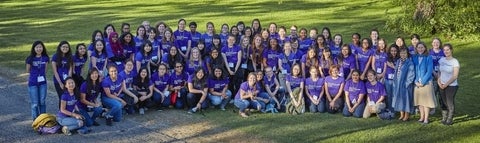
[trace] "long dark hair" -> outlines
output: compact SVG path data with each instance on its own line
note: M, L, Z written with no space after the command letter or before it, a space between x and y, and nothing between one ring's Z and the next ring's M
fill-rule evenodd
M391 62L395 62L399 57L400 48L395 44L391 44L388 49L387 52L387 61ZM397 52L395 56L393 55L391 55L390 51L393 47L394 48L398 51Z
M219 66L213 66L212 70L213 68L211 75L210 73L210 78L216 80L222 80L226 78L226 75L223 69ZM216 70L218 69L222 72L220 77L216 77L215 74L215 70Z
M135 42L133 38L134 38L133 34L129 33L131 32L125 32L127 33L123 33L120 37L119 39L121 44L123 45L127 45L132 47L135 46ZM125 36L128 36L126 35L130 35L131 39L131 40L128 44L125 40Z
M104 31L103 34L104 38L108 38L109 34L108 36L108 32L107 34L106 31L108 27L112 27L114 33L115 31L116 33L115 26L114 28L113 24L108 24L104 27Z
M64 93L68 93L68 89L66 87L66 81L71 80L72 80L75 85L74 91L74 95L75 99L79 100L80 98L80 94L78 85L76 85L75 80L74 81L73 77L68 77L65 79L64 92Z
M97 33L100 33L103 39L104 35L101 31L97 29L98 30L95 30L92 34L91 41L92 43L96 41L98 39L95 39Z
M73 65L73 61L72 54L71 50L70 45L67 41L61 41L57 47L56 53L57 57L56 61L55 62L57 63L57 67L59 67L61 64L63 58L66 58L67 60L67 64L68 68L72 67ZM61 50L61 46L65 44L67 44L69 49L69 51L67 53L63 54Z
M93 42L94 46L94 52L98 55L103 54L107 54L106 49L106 45L104 41L102 40L104 39L97 39L99 40L95 40L94 44ZM97 49L96 51L96 44L97 42L101 42L103 44L103 48L101 52L102 53L98 53Z
M76 50L75 55L76 57L80 57L80 56L79 50L80 46L82 46L86 48L87 48L85 44L84 43L80 43L76 45ZM86 54L85 54L81 56L82 57L85 59L87 59L88 55Z
M32 45L31 51L29 56L27 56L27 63L31 64L33 60L34 57L36 56L35 47L40 44L43 48L42 55L43 56L49 57L47 53L47 50L43 42L41 41L35 41Z
M144 85L142 84L148 84L150 80L150 78L148 77L150 77L147 67L141 67L139 71L135 77L135 79L133 79L137 82L136 83ZM142 70L145 70L147 73L147 75L143 81L142 80L141 74Z
M208 77L204 74L206 74L205 70L201 67L197 67L199 68L196 68L194 74L191 76L193 76L192 81L193 86L196 87L200 87L205 88L206 86L206 77ZM196 75L198 73L203 71L204 75L203 77L199 79Z
M344 55L342 54L340 54L336 56L337 60L337 61L339 65L342 65L345 59ZM341 48L341 51L345 46L348 50L348 56L351 56L352 54L352 52L350 46L346 44L343 44Z
M98 76L97 80L93 81L91 78L91 76L95 71L98 75L99 73L99 71L95 68L91 68L89 71L85 82L87 83L87 95L91 95L92 94L91 91L94 90L97 92L95 93L100 93L100 88L95 88L95 86L99 87L100 81L100 74L99 77Z

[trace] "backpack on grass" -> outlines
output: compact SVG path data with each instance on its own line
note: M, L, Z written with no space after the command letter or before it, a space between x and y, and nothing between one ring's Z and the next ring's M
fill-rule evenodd
M41 114L36 118L32 124L32 126L33 130L40 134L53 134L58 132L61 127L58 123L57 124L56 117L54 114L44 113L42 114Z

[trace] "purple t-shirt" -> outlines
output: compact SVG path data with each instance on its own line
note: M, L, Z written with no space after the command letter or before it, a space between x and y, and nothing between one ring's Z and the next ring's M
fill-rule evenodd
M166 72L163 76L159 76L158 72L157 72L153 74L151 80L153 83L155 87L156 88L161 91L164 91L167 87L169 83L169 76Z
M237 55L238 53L241 49L241 47L234 45L233 47L229 48L228 46L224 46L221 51L221 52L225 54L227 59L226 59L228 63L227 64L230 68L234 68L234 67L237 63L238 59L239 60Z
M197 47L199 41L202 37L202 34L196 31L197 32L193 33L190 32L192 42L191 43L191 47Z
M82 70L87 60L87 58L83 58L79 57L76 55L73 56L74 68L74 72L76 75L80 75L81 77L82 73Z
M439 63L438 61L443 57L445 57L445 55L443 51L444 50L441 50L437 53L432 50L434 49L430 49L429 54L432 56L433 64L434 71L439 71Z
M189 77L187 73L183 72L182 73L178 75L175 72L171 74L169 80L169 85L171 85L175 87L176 86L185 86L185 84L187 81Z
M66 107L64 108L68 111L73 112L75 108L75 107L78 103L76 102L78 101L75 97L74 95L70 95L70 93L66 92L64 93L63 93L61 97L61 101L65 101L66 103ZM70 116L66 115L60 111L57 114L57 116L64 117L68 117Z
M167 42L168 41L164 41L161 43L162 55L168 54L170 50L170 49L174 44L174 43L169 41Z
M134 37L135 47L136 51L141 51L142 46L145 42L145 40L143 39L141 39L137 36Z
M324 78L318 77L319 78L315 81L312 80L312 78L307 78L305 82L306 88L308 91L310 95L315 96L318 98L319 97L324 85Z
M198 61L193 61L192 63L189 59L187 62L186 60L186 71L189 75L193 75L195 71L195 69L198 69L196 68L203 67L201 68L205 71L204 72L208 71L206 67L206 65L204 61L202 59L202 62ZM207 75L209 74L204 74Z
M329 76L325 78L325 83L326 83L328 87L327 86L327 90L326 92L330 93L331 98L332 97L334 97L338 94L339 90L340 92L344 90L339 88L342 86L340 85L344 83L344 79L343 77L339 77L336 79L334 79L330 76Z
M301 50L299 51L303 53L307 53L307 52L309 48L312 44L312 40L310 38L306 38L303 40L300 38L298 38L298 46L299 44L298 50Z
M265 77L264 75L263 82L265 86L266 87L264 88L269 87L272 92L276 87L275 83L276 77L274 73L272 76L272 77L269 78L266 74Z
M203 87L199 84L195 84L193 80L194 80L195 76L196 75L190 75L188 78L187 82L192 84L194 89L201 90L202 90L207 87L207 83L205 83L205 85Z
M244 82L240 85L240 89L237 93L235 97L235 99L241 99L240 92L240 90L242 90L246 92L254 92L260 89L260 88L259 84L255 84L255 86L254 87L250 87L248 83L249 82Z
M139 61L141 63L141 67L146 67L152 56L150 55L145 55L141 52L137 52L135 56L135 62Z
M359 102L359 95L362 94L366 95L365 86L365 85L363 81L359 81L356 83L351 79L346 82L344 87L344 91L349 93L349 97L350 103L354 103ZM360 102L364 102L362 101L360 101Z
M388 66L387 65L386 74L386 79L391 80L393 80L394 76L395 69ZM398 59L397 59L393 61L394 67L396 67L396 65L394 64L396 64Z
M286 57L285 53L281 53L279 56L279 60L280 58L282 63L281 62L282 68L285 70L280 72L287 74L285 73L290 73L291 71L291 66L292 66L296 63L300 63L300 57L297 57L295 54L291 53L287 56Z
M178 49L184 53L187 51L188 41L193 39L192 38L192 37L190 32L183 30L185 31L182 31L176 30L173 34L175 38L175 44Z
M63 57L61 61L61 63L56 63L57 65L57 71L54 72L57 72L60 77L60 78L62 82L63 83L68 75L69 65L67 63L67 58ZM57 58L57 54L54 54L52 57L52 62L55 62L56 61L58 57ZM54 83L58 83L58 82L55 78L55 76L53 76L53 79Z
M369 59L374 53L374 51L370 50L370 49L366 51L364 51L360 49L360 50L357 51L357 59L359 66L359 70L362 72L364 72L365 67L368 66L365 64L367 64Z
M102 90L100 85L96 85L89 91L92 93L88 94L88 88L86 80L80 87L80 93L82 94L86 94L86 100L90 102L95 102L96 99L100 94ZM79 108L84 109L86 109L87 105L83 103L79 102Z
M122 44L122 46L124 50L123 54L124 53L127 59L128 58L129 58L133 55L135 56L136 51L137 52L135 47L134 45L126 44Z
M119 77L120 77L125 80L126 87L127 89L132 88L134 87L132 86L133 80L134 78L137 74L135 70L132 70L131 72L127 74L125 71L120 72Z
M341 66L343 70L343 72L338 76L344 77L344 78L348 76L350 73L351 69L356 69L356 63L355 58L353 54L352 54L346 58L344 58L342 64L341 62Z
M367 94L370 99L370 101L377 102L380 98L382 96L386 96L386 93L384 85L379 82L378 81L375 85L371 85L371 83L369 82L367 83L366 84L366 89L368 94Z
M349 43L349 46L352 52L352 54L356 54L360 49L361 51L361 47L359 46L355 46L355 45L351 43L350 45Z
M304 81L303 77L299 76L298 77L294 77L291 75L287 75L286 80L287 81L290 83L291 90L293 90L298 87L300 87L300 85L303 81L304 83Z
M278 69L277 66L278 66L278 62L279 56L281 53L277 50L268 49L263 52L262 57L267 59L267 66L271 67L274 70Z
M302 56L301 61L302 64L305 64L305 71L310 71L309 70L312 63L313 65L313 62L311 62L311 64L308 64L307 61L307 56L309 55L305 54L306 55ZM320 59L318 58L317 57L318 61L319 66L320 64ZM310 60L315 60L313 58ZM305 72L307 73L309 72Z
M46 84L46 75L45 71L46 65L49 61L49 57L45 56L40 56L42 57L28 57L25 62L26 64L30 64L30 70L29 74L30 74L28 82L29 87L30 86L41 85Z
M105 65L105 61L107 60L107 54L105 53L101 53L93 52L91 55L91 57L95 57L96 59L96 63L90 63L91 65L95 64L98 70L101 71L102 71Z
M121 91L123 81L122 77L118 76L117 80L113 82L111 78L107 76L102 82L102 88L108 88L111 94L122 92ZM107 97L107 96L104 90L102 90L102 94ZM120 95L122 95L121 93Z
M341 47L339 46L335 46L335 44L334 44L330 46L331 54L332 57L336 57L341 54Z
M202 36L202 39L204 39L204 43L206 48L211 49L213 46L213 35L210 35L206 33L205 32Z
M375 59L375 63L373 63L375 68L374 69L376 72L377 73L379 74L383 72L385 64L386 64L387 58L387 53L383 52L379 53L375 52L373 56Z
M228 78L222 79L209 78L207 84L208 82L208 88L212 89L212 87L215 92L222 92L226 85L227 86L228 86L229 80Z

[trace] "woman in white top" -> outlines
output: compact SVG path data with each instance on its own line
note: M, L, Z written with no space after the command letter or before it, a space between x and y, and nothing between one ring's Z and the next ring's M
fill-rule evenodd
M459 72L459 67L460 69L459 63L457 59L453 57L453 48L451 44L444 44L443 48L445 56L439 60L439 79L437 80L440 90L441 100L443 101L441 106L442 110L442 118L441 122L445 125L450 125L453 123L454 105L454 98L458 88L458 84L457 80Z

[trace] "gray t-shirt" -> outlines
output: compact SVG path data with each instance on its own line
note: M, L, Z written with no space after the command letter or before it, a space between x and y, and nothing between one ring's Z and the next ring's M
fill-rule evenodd
M459 63L457 59L453 58L449 60L448 60L444 57L443 57L439 60L439 64L440 70L439 68L441 75L440 73L440 78L439 78L441 83L444 84L453 76L453 72L455 67L458 67L459 69ZM450 86L458 86L457 80L458 78L449 85Z

